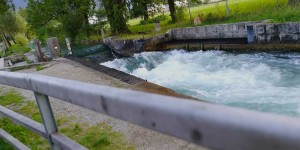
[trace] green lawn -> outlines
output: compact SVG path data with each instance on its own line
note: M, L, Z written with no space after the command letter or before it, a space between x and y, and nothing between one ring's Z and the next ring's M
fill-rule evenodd
M202 23L201 25L205 25L218 24L239 22L252 21L257 21L269 19L273 22L279 22L300 21L300 7L291 7L286 5L287 0L279 0L279 7L277 7L276 0L229 0L229 7L232 13L228 16L226 16L225 2L216 3L205 5L196 6L190 8L192 18L200 16ZM140 25L141 18L129 20L128 25L133 34L127 35L121 35L120 38L142 38L143 35L137 33L144 32L148 33L144 35L145 38L165 33L169 29L176 28L189 27L194 26L189 20L188 10L186 10L184 20L174 24L169 23L171 19L169 16L169 13L165 13L165 19L160 21L161 27L161 32L154 32L154 24L150 23L145 25Z
M113 128L105 122L100 123L96 125L91 125L80 123L73 122L75 117L69 116L55 116L60 133L64 134L73 140L88 148L93 150L97 149L112 150L132 150L136 149L135 146L127 142L123 134L119 132L113 130ZM26 100L20 93L13 90L9 91L3 90L5 88L0 88L0 105L8 108L16 112L32 119L37 122L42 123L42 119L35 101L30 101ZM0 127L17 139L32 149L36 150L40 150L49 149L49 145L47 139L43 138L31 131L22 126L15 123L6 117L0 116ZM0 150L13 150L15 149L0 137Z

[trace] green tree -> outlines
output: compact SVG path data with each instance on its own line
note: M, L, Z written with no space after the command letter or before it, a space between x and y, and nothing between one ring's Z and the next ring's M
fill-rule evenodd
M6 46L6 47L10 47L11 45L8 39L7 38L6 33L7 31L11 31L16 24L15 21L14 14L13 16L12 11L14 11L14 6L12 2L12 0L0 0L0 33L2 40Z
M130 14L132 18L142 17L145 19L143 20L148 20L149 18L148 10L148 6L151 1L152 0L131 0L132 9L131 7L130 12Z
M27 8L27 20L30 26L35 32L40 39L44 39L48 36L60 36L57 34L64 34L70 37L73 42L76 38L79 34L85 33L86 36L89 36L90 32L90 27L89 20L90 14L95 7L95 3L94 0L29 0Z
M160 14L162 11L162 4L166 4L165 1L166 0L160 1L162 0L131 0L129 5L130 7L129 7L130 17L133 18L141 17L145 20L148 20L150 16L153 16L159 12Z
M124 0L100 0L102 3L105 9L107 18L110 25L110 29L113 34L124 33L128 33L130 32L127 26L127 19L128 19L126 10L126 1Z
M107 25L107 21L106 12L103 6L104 5L99 5L98 5L96 10L95 8L94 14L96 18L97 19L93 20L94 22L95 23L91 25L94 33L96 33L98 35L102 34L101 32L102 28L104 31L105 26Z
M13 0L0 0L0 15L10 10L14 10L14 6L15 7L12 1Z
M16 44L14 37L18 32L24 31L25 26L26 26L21 18L19 18L18 14L11 12L7 12L1 15L0 20L0 29L7 34L4 35L9 35L12 39L15 44ZM8 40L8 45L11 46L11 44Z
M26 19L28 23L30 28L34 31L36 36L41 40L43 40L46 38L47 34L47 28L46 28L49 21L54 19L55 17L51 11L51 5L48 5L48 7L47 7L47 3L43 1L33 0L29 0L27 6L26 10L27 14L27 18ZM58 4L58 7L61 7L61 4ZM55 11L56 13L56 10L52 10Z

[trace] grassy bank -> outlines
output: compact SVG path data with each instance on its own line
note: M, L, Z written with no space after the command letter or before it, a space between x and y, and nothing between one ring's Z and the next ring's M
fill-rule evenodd
M91 126L87 124L82 124L74 123L74 118L61 116L56 116L57 123L60 133L65 135L76 141L89 149L99 149L120 150L118 149L128 150L135 149L134 146L126 142L123 134L112 130L112 127L105 123L101 123L95 126ZM37 107L34 101L28 101L19 93L15 91L0 89L0 105L1 105L21 114L30 118L42 124L42 120ZM49 149L48 141L34 133L19 125L14 123L6 117L0 117L0 127L26 145L32 149ZM0 149L13 150L13 147L8 144L2 139L0 139Z
M22 54L26 53L30 51L30 48L27 46L23 46L19 44L15 44L13 45L8 49L6 50L5 55L6 56L8 56L14 53L17 53ZM0 56L2 56L2 52L0 52Z
M226 16L226 11L225 2L216 3L205 5L195 6L190 9L192 18L199 17L203 23L200 25L209 25L216 24L233 23L239 22L254 21L269 20L274 23L287 22L291 22L300 21L300 6L296 6L292 7L287 5L286 6L287 0L279 0L279 4L277 8L276 0L229 0L229 7L231 11L230 15ZM189 17L188 11L186 8L184 15L185 17L180 21L174 24L170 24L171 18L169 17L169 13L167 13L163 16L155 16L160 18L161 32L154 32L154 23L149 23L144 25L140 25L141 19L134 19L129 21L129 28L133 34L121 35L120 38L136 38L149 37L165 33L169 29L175 28L190 27L195 26L190 22ZM145 35L141 34L141 32L145 32Z

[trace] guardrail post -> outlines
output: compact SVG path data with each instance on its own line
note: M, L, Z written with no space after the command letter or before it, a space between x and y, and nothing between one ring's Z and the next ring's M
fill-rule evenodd
M62 149L57 145L56 145L52 142L51 137L50 135L53 133L58 132L57 126L55 120L50 103L49 99L47 95L39 94L41 93L34 92L34 93L39 110L42 117L42 119L46 132L48 136L48 140L51 148L51 150L57 150Z

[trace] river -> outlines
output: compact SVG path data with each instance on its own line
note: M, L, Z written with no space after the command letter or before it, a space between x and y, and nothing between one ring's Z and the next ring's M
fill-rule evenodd
M300 117L300 53L285 53L287 54L272 52L274 53L232 53L221 51L201 51L189 52L182 50L174 50L166 52L145 52L137 54L130 58L117 59L110 61L101 64L111 68L114 68L149 81L153 83L167 87L183 94L214 103L273 113L291 116Z

